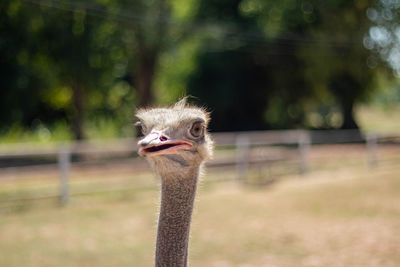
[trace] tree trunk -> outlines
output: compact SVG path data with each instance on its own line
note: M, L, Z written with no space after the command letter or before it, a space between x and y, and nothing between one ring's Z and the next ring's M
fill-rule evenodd
M145 25L141 25L136 31L136 37L138 41L138 64L136 68L134 77L136 84L139 100L139 107L146 107L153 103L154 99L154 95L152 86L155 72L160 52L163 47L164 39L166 35L170 10L169 6L165 0L153 1L152 6L148 8L147 15L153 17L152 21Z
M350 102L348 103L343 103L342 105L343 119L343 123L341 127L343 129L359 129L359 128L354 118L353 110L354 104L354 102Z
M341 106L342 110L343 117L343 121L341 129L359 129L359 128L354 118L353 110L355 102L359 96L361 86L354 77L349 74L350 73L340 73L332 77L329 84L329 88Z
M136 71L136 75L134 75L136 81L136 85L139 99L139 107L144 107L148 106L153 103L154 97L152 88L155 69L157 57L157 52L149 49L143 48L139 48L139 54L138 65Z

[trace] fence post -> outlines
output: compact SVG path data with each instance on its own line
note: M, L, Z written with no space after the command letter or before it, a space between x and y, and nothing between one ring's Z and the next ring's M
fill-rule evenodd
M371 135L367 135L366 142L367 154L367 158L368 166L372 168L372 167L376 167L378 163L377 160L377 135L375 134L369 134Z
M70 157L70 152L68 148L66 147L62 147L59 151L58 158L58 162L60 173L60 177L59 196L61 205L67 205L69 201L69 179Z
M236 157L237 175L237 179L240 181L246 181L248 174L249 162L248 164L249 156L249 140L248 136L243 134L239 134L236 138Z
M304 131L300 133L298 141L298 146L300 157L300 173L302 174L306 173L309 169L309 152L311 144L311 140L309 132Z

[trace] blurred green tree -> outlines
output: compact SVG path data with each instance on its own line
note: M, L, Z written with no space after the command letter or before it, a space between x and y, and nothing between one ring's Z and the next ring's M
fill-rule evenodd
M1 51L4 55L4 59L0 64L0 68L4 69L2 80L4 88L2 101L5 101L8 112L16 115L6 116L0 123L9 124L17 122L24 126L31 126L36 120L47 124L62 120L70 121L76 139L85 138L84 121L92 124L118 114L114 120L126 124L133 109L133 95L130 74L128 74L131 41L125 36L127 27L119 27L131 23L132 18L119 13L115 3L92 2L52 1L48 2L16 0L16 1L2 1L2 21L0 25L4 30L1 34Z
M269 93L266 87L271 81L265 59L263 48L259 46L257 42L265 42L262 32L253 18L244 17L239 11L240 0L232 1L201 1L194 19L194 23L204 28L198 32L203 35L203 45L196 59L197 65L188 82L188 93L197 97L207 105L213 113L212 129L217 131L226 130L254 130L266 127L265 120L263 116ZM256 41L249 41L249 38Z
M46 115L49 120L56 119L63 115L62 112L57 112L53 110L47 105L43 105L44 100L40 97L55 81L52 72L52 62L48 55L42 53L41 42L36 36L44 24L42 15L38 12L38 8L29 8L25 6L19 1L12 1L5 0L0 2L0 79L1 83L0 98L0 127L8 129L13 123L17 122L22 125L31 124L37 118Z
M400 72L400 28L399 24L400 18L400 3L397 1L390 1L378 0L375 5L371 6L367 9L366 14L372 25L366 33L363 41L365 47L371 51L368 60L368 65L376 71L379 75L379 89L381 89L381 93L375 100L376 103L382 104L386 107L396 105L400 102L400 88L399 84Z
M367 10L375 2L364 0L333 0L329 1L305 0L262 1L258 0L228 1L202 1L196 19L209 21L218 25L205 44L204 52L199 56L199 65L189 82L189 92L212 104L215 120L213 126L219 130L262 129L266 127L279 128L295 127L309 125L306 114L327 105L330 111L322 114L324 122L313 126L318 127L358 128L352 112L355 103L364 100L373 87L374 70L368 66L369 51L363 47L363 38L370 25L366 15ZM343 121L339 124L330 122L331 110L339 107Z
M165 44L170 22L170 5L169 1L163 0L157 0L155 1L135 1L136 6L134 10L139 11L143 16L143 20L139 23L135 25L134 33L135 39L137 45L135 53L136 57L134 77L139 99L139 106L147 106L154 102L153 82L160 54L165 45Z
M47 22L44 26L39 37L43 46L54 62L58 76L58 90L66 90L70 100L66 107L68 116L72 124L74 134L76 139L81 139L85 138L84 127L84 121L95 121L97 116L102 117L108 117L119 113L117 109L122 109L127 113L125 106L130 106L130 113L132 108L132 103L125 103L122 98L126 97L132 102L130 84L127 75L129 60L129 43L123 41L126 27L120 27L125 23L129 23L134 19L124 14L119 2L96 1L90 2L71 2L55 2L50 6L41 6ZM58 92L48 91L50 100ZM127 118L126 114L123 118Z
M321 91L327 91L331 97L327 100L336 104L340 108L342 115L342 119L341 128L346 129L358 128L353 113L355 104L366 100L374 88L374 82L375 70L371 68L368 64L371 53L363 46L363 39L371 24L366 15L367 10L376 1L358 0L349 1L341 0L335 1L313 1L303 2L302 8L304 16L308 16L311 23L306 29L308 37L315 42L313 45L303 45L300 54L305 64L306 79L308 84L314 91L316 96ZM315 99L319 101L324 100L320 98Z
M160 54L164 52L171 23L170 16L171 4L179 16L185 16L184 7L189 5L178 0L172 1L161 0L155 1L128 1L124 0L112 1L97 0L85 1L68 1L6 0L1 3L1 51L3 59L0 64L2 70L3 96L2 100L9 105L2 105L6 111L0 120L3 125L18 122L27 127L34 121L39 119L45 123L51 123L52 115L55 121L65 119L71 122L75 138L80 139L85 138L84 123L91 124L98 117L111 117L115 120L128 120L133 111L134 100L138 99L138 106L146 106L154 102L153 82ZM13 116L5 115L13 111ZM21 101L25 101L26 105L21 105ZM180 34L175 30L175 37Z
M169 102L186 93L197 97L213 111L212 130L247 130L300 127L330 128L334 127L357 128L353 113L354 104L366 99L373 88L379 57L396 71L398 48L397 6L393 1L353 0L284 0L280 1L264 0L201 0L156 0L152 1L104 0L70 1L5 0L0 3L0 76L2 87L0 94L0 126L4 129L17 122L28 127L40 121L46 124L65 121L73 125L74 136L78 139L90 136L96 127L106 130L108 120L120 131L130 120L134 105L146 106L154 102ZM311 120L309 114L318 113L320 120ZM340 120L331 115L338 110L341 115Z
M400 3L397 1L392 1L378 0L375 5L371 5L366 11L366 15L372 24L371 26L364 36L364 46L373 52L370 56L368 63L372 68L377 67L380 60L384 61L393 71L394 75L400 78L400 28L399 24L400 16Z

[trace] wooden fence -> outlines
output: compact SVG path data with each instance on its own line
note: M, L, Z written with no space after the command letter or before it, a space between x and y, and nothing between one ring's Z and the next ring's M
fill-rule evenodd
M378 144L384 142L400 142L400 135L378 134L372 134L362 135L358 130L315 131L297 130L284 130L282 131L262 131L227 133L214 133L213 138L217 148L228 147L235 149L235 158L231 159L217 159L208 163L209 167L229 166L236 167L238 180L246 180L250 165L254 163L265 163L274 161L285 160L285 158L276 158L254 159L249 156L250 151L252 147L265 146L289 146L298 150L297 157L299 169L299 173L306 173L309 169L309 152L312 144L340 143L365 143L367 152L366 158L369 166L372 167L376 166L378 161L377 154ZM128 154L132 157L137 158L137 140L132 139L90 142L86 141L62 143L44 147L37 144L18 144L10 146L0 146L0 162L6 160L24 158L47 157L57 159L59 171L59 196L60 202L65 206L69 200L69 172L71 164L75 164L73 158L81 157L87 155L92 156L111 155L121 153ZM137 161L144 161L138 158Z

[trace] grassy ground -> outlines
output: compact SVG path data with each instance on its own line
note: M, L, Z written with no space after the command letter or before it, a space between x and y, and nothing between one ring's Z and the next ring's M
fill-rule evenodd
M208 182L217 176L234 176L234 172L222 172L210 171L200 187L193 220L190 248L190 266L363 266L400 266L400 159L392 157L399 154L398 148L386 151L390 156L373 169L368 169L359 157L360 149L338 147L334 149L317 148L312 150L313 171L305 175L286 175L277 182L265 186L243 185L234 181ZM159 193L157 188L149 186L146 190L129 190L112 193L73 197L69 206L60 208L54 200L40 200L35 203L31 202L0 210L0 266L152 266ZM115 178L119 185L147 184L155 184L156 180L150 175L132 176L128 172ZM74 186L91 184L94 174L80 173L88 179L80 179ZM2 190L13 190L15 181L2 182ZM274 171L258 170L257 175L270 176ZM39 181L46 181L47 177L39 177ZM333 165L342 161L349 164ZM37 185L28 179L25 183Z
M360 128L365 132L382 133L398 133L400 130L400 120L398 119L400 115L400 105L387 107L376 105L372 105L368 106L360 106L356 108L355 112L355 116Z

